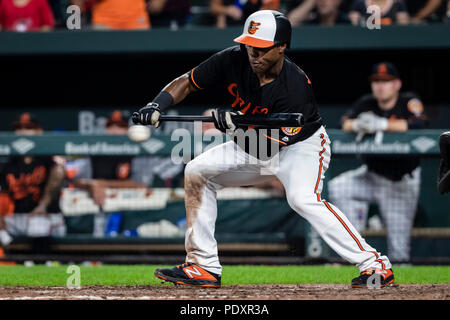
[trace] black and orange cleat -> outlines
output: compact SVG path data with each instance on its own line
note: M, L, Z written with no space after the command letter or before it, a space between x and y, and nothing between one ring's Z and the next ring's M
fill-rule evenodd
M392 269L376 269L368 268L370 269L363 270L360 274L360 276L353 279L351 284L352 288L377 288L377 287L381 288L389 286L396 286L394 283L394 275ZM379 281L373 277L371 277L375 274L379 275Z
M188 262L170 269L156 269L154 274L158 278L164 281L169 281L175 284L186 285L190 286L203 287L219 288L221 285L221 276L205 270L199 266L193 263Z

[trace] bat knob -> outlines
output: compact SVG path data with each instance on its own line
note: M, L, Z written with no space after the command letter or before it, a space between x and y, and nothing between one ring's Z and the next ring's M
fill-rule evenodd
M139 112L133 112L132 116L132 120L134 124L140 124L140 116Z

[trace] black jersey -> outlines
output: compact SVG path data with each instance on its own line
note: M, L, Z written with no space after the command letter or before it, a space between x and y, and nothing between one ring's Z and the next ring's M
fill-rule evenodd
M251 68L245 47L239 45L224 50L215 54L195 68L191 70L189 77L191 84L198 89L203 89L218 85L222 86L229 94L231 107L235 112L240 111L245 114L297 113L302 113L306 122L302 128L291 128L285 127L280 129L276 138L272 137L268 134L259 135L260 139L271 140L267 142L278 144L280 148L306 139L319 129L322 123L318 110L310 80L302 70L285 56L280 74L271 82L261 86L257 76Z
M24 157L16 156L18 157L11 157L2 169L0 177L0 182L2 191L7 191L14 203L14 213L30 213L39 203L42 198L48 179L51 170L55 163L52 157L47 156L39 157L33 157L30 163L25 163ZM55 213L60 212L59 205L59 197L55 197L47 208L48 213Z
M117 157L99 156L93 156L92 159L92 170L94 179L119 180L125 180L131 178L131 165L132 157L124 156Z
M408 123L408 129L421 129L426 127L428 122L424 112L424 108L422 103L418 96L410 92L400 93L397 101L395 105L391 110L385 111L379 108L377 101L372 94L365 95L355 102L352 109L345 114L344 118L354 119L361 113L371 111L379 116L391 119L405 119ZM394 181L400 180L404 175L412 172L419 164L419 157L406 155L404 156L364 156L363 159L370 170Z

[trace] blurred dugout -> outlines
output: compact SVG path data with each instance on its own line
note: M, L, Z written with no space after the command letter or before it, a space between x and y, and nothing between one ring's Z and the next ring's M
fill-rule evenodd
M410 237L418 202L421 180L420 160L418 156L375 156L363 156L363 165L357 169L345 172L331 180L328 185L331 201L343 210L356 229L360 231L366 228L369 204L376 203L380 210L384 226L387 230L388 248L388 254L391 260L399 262L408 262L410 258ZM410 129L422 129L426 127L427 123L423 105L419 98L413 93L409 92L405 93L400 91L402 83L395 65L388 62L382 62L375 65L369 78L371 85L372 93L361 97L342 118L342 127L344 131L352 131L358 134L357 139L367 134L380 136L384 132L405 132Z

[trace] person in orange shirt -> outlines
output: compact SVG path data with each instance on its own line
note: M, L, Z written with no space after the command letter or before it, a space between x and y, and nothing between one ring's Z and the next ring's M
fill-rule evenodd
M121 30L144 29L149 29L151 26L149 17L146 8L146 0L95 0L92 9L92 24L94 29L112 29Z

